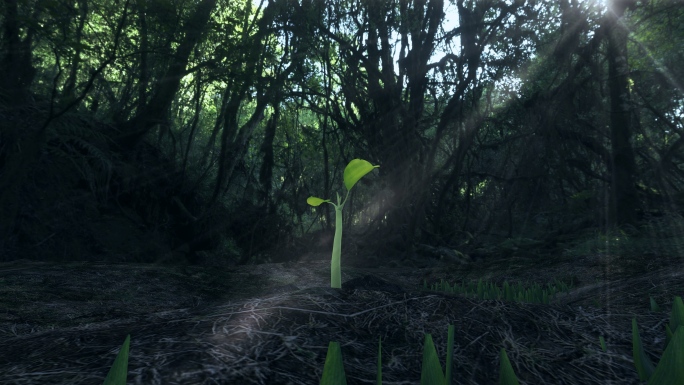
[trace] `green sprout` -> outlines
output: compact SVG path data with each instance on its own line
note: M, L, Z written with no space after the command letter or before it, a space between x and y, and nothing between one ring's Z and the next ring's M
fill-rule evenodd
M126 382L128 367L128 361L130 341L130 333L126 338L105 380L103 385L125 385L127 381Z
M307 199L307 203L315 208L322 203L331 203L335 208L336 217L335 222L335 232L332 255L331 266L331 288L341 288L341 269L340 265L341 251L342 227L342 210L348 198L351 188L364 176L370 172L375 168L379 168L379 165L373 165L367 161L360 159L354 159L345 167L343 175L344 183L347 190L347 194L344 201L340 203L340 196L337 192L337 204L333 203L328 199L322 199L317 197L311 196Z

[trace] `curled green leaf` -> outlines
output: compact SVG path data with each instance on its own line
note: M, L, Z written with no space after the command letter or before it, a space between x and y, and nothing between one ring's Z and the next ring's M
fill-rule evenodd
M343 174L344 182L345 186L348 191L364 176L375 168L379 168L379 165L373 165L366 160L358 159L353 159L346 167Z

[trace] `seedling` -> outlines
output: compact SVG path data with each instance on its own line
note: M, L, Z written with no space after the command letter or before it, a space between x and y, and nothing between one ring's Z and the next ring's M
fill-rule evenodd
M341 288L341 269L340 265L341 253L342 225L342 210L348 198L351 188L364 176L375 168L379 168L379 165L373 165L367 161L360 159L353 159L346 167L343 174L344 183L347 190L347 194L344 201L340 203L340 196L337 192L337 204L333 203L328 199L323 199L312 196L307 199L307 203L312 206L316 207L323 203L331 203L335 208L335 231L331 263L331 288Z

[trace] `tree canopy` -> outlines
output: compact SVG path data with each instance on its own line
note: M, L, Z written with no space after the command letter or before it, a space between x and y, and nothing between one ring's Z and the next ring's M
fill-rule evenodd
M551 239L586 226L630 228L645 216L684 211L683 67L684 9L676 0L541 1L531 0L244 0L8 0L3 2L0 69L0 255L29 253L46 256L56 253L99 254L144 261L151 254L179 255L190 260L208 249L245 263L258 260L267 249L287 247L316 230L330 231L334 220L328 204L312 209L305 200L310 194L329 199L344 189L341 176L345 165L357 157L381 166L376 176L362 180L345 207L346 226L388 252L403 252L416 242L451 245L489 237Z

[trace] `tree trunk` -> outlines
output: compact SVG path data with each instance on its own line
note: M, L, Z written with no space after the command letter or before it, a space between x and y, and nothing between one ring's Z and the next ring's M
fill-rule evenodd
M180 85L181 78L185 75L188 61L193 50L200 40L202 34L205 30L211 14L216 5L216 0L202 0L197 6L193 14L185 24L185 38L181 41L170 66L164 76L156 86L157 90L155 94L142 111L137 111L136 116L124 124L122 128L123 134L116 138L118 143L124 148L137 144L145 135L148 131L164 119Z

